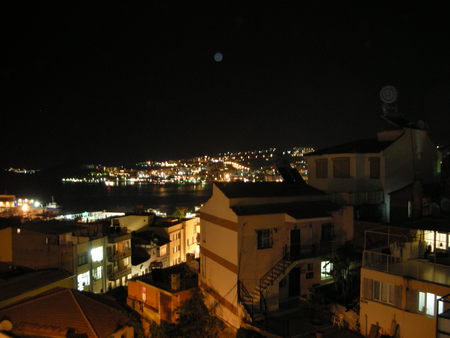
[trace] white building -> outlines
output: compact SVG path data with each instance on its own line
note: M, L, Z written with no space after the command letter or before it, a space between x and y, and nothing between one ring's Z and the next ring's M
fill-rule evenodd
M265 313L277 310L280 303L290 298L308 297L309 290L314 284L329 283L331 266L329 260L331 249L353 238L353 218L352 207L341 208L329 202L326 194L306 184L293 184L268 182L260 183L237 183L214 183L211 197L200 210L201 235L200 248L200 272L199 283L205 294L208 305L214 307L218 316L232 327L238 329L244 319L251 320L260 320Z
M401 189L418 181L422 183L436 182L440 171L440 156L436 147L430 140L426 130L411 126L397 129L378 132L376 138L356 141L319 150L305 155L308 163L308 183L314 187L322 190L331 194L335 202L359 206L373 205L373 209L358 207L362 217L364 212L372 215L378 213L382 220L389 222L390 208L390 193ZM404 201L411 206L412 201Z

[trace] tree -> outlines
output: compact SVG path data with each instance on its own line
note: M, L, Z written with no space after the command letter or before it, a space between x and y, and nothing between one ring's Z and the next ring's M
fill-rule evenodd
M223 324L214 314L213 310L208 309L204 303L204 298L200 291L197 288L192 291L192 297L183 302L177 310L179 317L177 324L173 324L162 322L160 326L152 324L150 328L152 336L159 337L206 337L210 338L214 337L218 337L220 332L223 328Z

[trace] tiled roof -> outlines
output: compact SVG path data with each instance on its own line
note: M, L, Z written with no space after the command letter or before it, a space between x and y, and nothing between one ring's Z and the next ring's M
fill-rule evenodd
M375 139L366 139L358 140L343 144L321 149L317 150L314 152L303 155L305 156L309 156L329 154L358 153L378 153L383 150L387 148L394 141L385 141L381 142L374 138Z
M295 183L291 184L287 183L271 182L259 182L255 183L235 182L231 182L229 183L213 183L229 198L259 197L274 197L297 196L302 196L325 195L325 193L305 183Z
M120 327L126 325L129 321L127 316L115 310L114 308L94 299L87 295L76 290L56 288L49 292L0 310L0 318L7 317L13 324L13 333L18 334L26 334L30 335L34 332L46 334L64 333L72 329L74 334L85 334L89 337L108 337Z
M323 217L328 217L332 211L339 209L338 206L328 201L316 201L312 202L303 202L279 204L236 206L230 208L239 216L270 214L276 214L285 213L297 219Z

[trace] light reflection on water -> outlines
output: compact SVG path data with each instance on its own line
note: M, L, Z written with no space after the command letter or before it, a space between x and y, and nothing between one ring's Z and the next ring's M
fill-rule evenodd
M19 198L34 198L45 204L51 201L53 195L56 202L62 206L64 213L72 213L86 211L104 210L111 211L132 211L135 206L142 206L146 208L154 208L171 214L178 207L184 207L191 209L205 202L211 195L211 185L197 185L189 184L181 185L171 184L161 185L143 184L108 186L101 184L77 183L52 183L21 179L19 180L9 180L6 185L3 181L2 193L14 194Z

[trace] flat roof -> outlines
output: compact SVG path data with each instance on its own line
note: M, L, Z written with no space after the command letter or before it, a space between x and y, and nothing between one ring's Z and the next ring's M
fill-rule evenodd
M53 220L48 221L33 221L21 224L15 226L17 227L36 232L40 233L57 235L60 234L70 233L81 230L85 229L84 227L75 225L73 222L68 222Z
M254 183L246 182L228 182L230 183L215 182L214 184L229 198L261 197L275 197L298 196L307 196L320 195L318 196L326 195L326 193L305 183L264 182L258 182Z
M297 219L308 218L328 217L331 216L331 212L339 209L339 206L328 201L313 201L309 202L302 202L279 204L250 205L240 206L234 206L230 208L239 216L253 215L285 213Z
M153 285L169 292L177 292L190 289L197 287L198 283L198 274L189 269L185 262L181 264L176 265L163 269L153 269L151 274L140 276L133 279L134 280L138 280L148 284ZM175 291L171 289L171 274L180 274L180 289Z
M378 141L375 137L370 139L362 139L353 141L346 143L325 148L314 151L303 156L310 156L330 154L357 153L378 153L385 149L395 141Z

